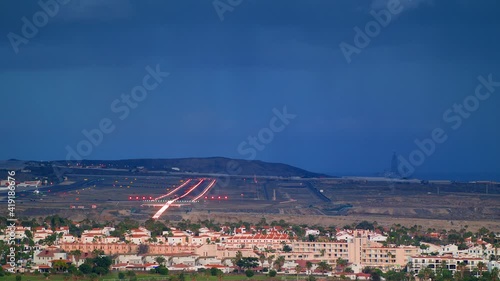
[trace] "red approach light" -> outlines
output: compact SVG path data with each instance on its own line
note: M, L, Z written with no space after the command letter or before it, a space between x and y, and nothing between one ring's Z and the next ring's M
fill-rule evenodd
M141 198L144 200L147 198L144 196Z
M221 196L218 196L219 201L221 198Z
M224 199L228 199L228 196L225 196Z
M208 199L208 197L206 196L203 198Z
M129 200L132 200L132 198L133 197L129 196Z
M214 199L214 196L212 196L211 199Z
M136 197L136 200L139 200L139 197Z
M152 200L152 196L150 196L149 199Z

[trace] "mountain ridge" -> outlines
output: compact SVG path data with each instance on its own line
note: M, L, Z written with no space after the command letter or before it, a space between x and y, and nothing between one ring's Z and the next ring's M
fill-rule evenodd
M268 176L314 178L332 177L326 174L312 172L288 164L255 160L236 159L224 157L215 156L213 157L196 157L174 158L139 158L112 160L71 160L67 161L63 160L45 161L28 161L18 160L16 167L19 166L19 162L23 162L25 167L41 166L45 163L58 166L65 166L70 167L78 164L84 167L96 167L122 169L127 169L133 171L139 170L177 172L216 174L245 175Z

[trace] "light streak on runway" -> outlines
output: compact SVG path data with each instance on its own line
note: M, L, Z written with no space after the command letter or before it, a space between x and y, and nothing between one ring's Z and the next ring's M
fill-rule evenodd
M192 201L196 201L206 194L215 184L216 183L216 179L215 179L202 191L203 192L192 200Z
M166 197L171 195L176 192L180 189L187 185L192 179L188 179L188 180L173 190L166 194L158 197L154 199L155 201Z
M167 201L155 214L152 218L154 219L158 219L174 202L180 199L181 199L189 194L195 189L202 184L205 179L201 179L201 180L187 191L182 195L174 199ZM179 189L179 188L180 187L176 188ZM187 182L184 184L185 185Z

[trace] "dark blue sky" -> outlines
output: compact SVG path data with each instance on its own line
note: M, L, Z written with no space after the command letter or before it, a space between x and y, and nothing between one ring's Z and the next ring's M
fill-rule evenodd
M73 0L59 8L27 43L19 44L17 55L8 37L12 33L22 36L23 16L32 21L33 15L43 9L34 1L11 1L1 1L0 22L0 90L2 101L0 125L3 135L0 151L0 159L13 158L39 160L64 159L67 154L66 145L75 148L84 137L82 130L96 129L103 118L109 118L115 127L85 159L164 158L217 156L248 158L238 152L238 145L268 126L274 114L272 109L287 107L288 112L297 116L262 149L256 153L256 159L273 162L282 162L318 172L373 173L389 168L393 150L407 159L418 148L413 140L429 138L435 128L442 128L448 138L416 167L416 173L500 172L500 110L500 86L454 130L456 123L442 117L447 110L475 93L479 75L500 82L500 5L496 0L474 1L401 0L401 13L392 15L390 23L348 62L339 47L341 41L354 46L355 26L362 28L374 18L369 12L386 9L387 0L355 1L299 1L285 0L269 1L243 0L220 20L212 1L193 0L171 1L92 0L86 1ZM169 75L123 120L110 108L113 101L142 83L148 65L154 68L157 64Z

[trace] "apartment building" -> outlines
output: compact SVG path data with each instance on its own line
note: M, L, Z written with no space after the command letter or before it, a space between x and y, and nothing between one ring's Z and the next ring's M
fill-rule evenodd
M411 266L410 270L416 273L425 268L431 268L434 272L437 268L445 266L449 270L455 273L455 271L460 270L460 266L465 266L465 269L471 271L476 268L479 262L487 263L486 261L480 258L476 258L468 256L453 256L449 255L443 256L423 256L415 255L417 256L412 256L409 260Z
M377 267L385 269L394 268L402 268L406 266L409 261L411 257L419 254L419 248L410 246L394 247L384 247L379 244L369 243L362 247L362 251L361 258L359 261L362 265L366 266L370 266Z
M287 254L290 258L303 259L312 259L323 260L333 262L340 258L348 260L350 256L349 255L349 243L344 241L340 242L295 242L291 243L293 251Z
M282 249L284 244L291 244L290 239L288 234L274 233L268 234L237 234L227 239L225 244L229 247L244 248L252 248L256 247L261 250L268 249L273 249L277 250Z

